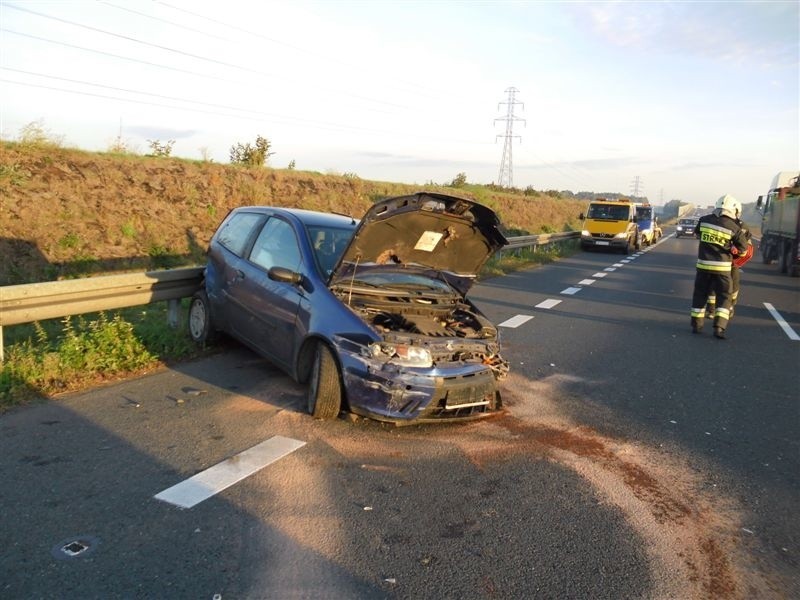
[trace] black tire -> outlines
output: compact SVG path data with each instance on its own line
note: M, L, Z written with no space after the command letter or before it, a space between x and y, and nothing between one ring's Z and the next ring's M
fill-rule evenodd
M342 403L342 386L339 366L329 347L323 343L318 343L309 379L309 385L307 399L308 411L314 418L327 420L336 418L340 411Z
M634 250L638 251L641 249L642 245L642 241L641 236L637 234L634 240Z
M780 272L784 274L788 273L789 267L791 260L790 256L791 252L791 242L786 241L779 245L779 258Z
M762 240L759 245L759 249L761 253L762 257L762 263L767 265L771 264L773 259L771 255L772 251L772 244L766 241Z
M216 339L217 333L212 323L210 306L206 292L201 289L192 296L189 309L188 322L189 335L194 342L201 345L212 342Z
M626 245L620 249L623 254L631 254L632 252L632 246L630 238L626 238Z

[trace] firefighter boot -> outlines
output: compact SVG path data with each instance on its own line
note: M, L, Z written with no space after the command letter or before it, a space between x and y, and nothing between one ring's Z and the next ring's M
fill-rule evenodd
M691 320L692 334L698 334L702 332L703 324L703 317L692 317Z
M726 339L725 333L725 329L717 326L716 325L713 329L713 334L715 338L724 340L725 339Z

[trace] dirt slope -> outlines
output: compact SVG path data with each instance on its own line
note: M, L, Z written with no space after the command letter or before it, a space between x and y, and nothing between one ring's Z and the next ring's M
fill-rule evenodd
M33 146L4 141L0 150L0 286L127 270L144 270L202 263L204 250L217 225L232 207L250 204L278 205L339 212L360 217L375 200L429 188L475 199L496 209L506 227L536 233L546 230L560 231L578 226L577 216L585 203L546 196L515 196L472 185L459 189L368 181L358 178L270 168L252 168L180 159L94 153L49 146Z

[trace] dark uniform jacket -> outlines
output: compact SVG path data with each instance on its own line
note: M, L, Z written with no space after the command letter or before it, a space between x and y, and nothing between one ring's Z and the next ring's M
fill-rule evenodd
M744 254L747 250L747 230L735 219L716 211L700 218L698 224L698 232L700 240L698 251L697 269L713 273L730 273L733 255Z

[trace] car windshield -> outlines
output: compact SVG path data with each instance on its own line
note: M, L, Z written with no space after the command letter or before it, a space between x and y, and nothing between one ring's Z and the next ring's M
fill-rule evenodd
M589 206L588 218L592 219L611 220L629 220L629 207L626 205L594 204Z
M652 218L652 207L637 207L636 211L639 219L647 220Z
M321 271L328 277L331 273L333 268L336 264L350 241L354 233L354 229L343 229L330 227L308 226L307 229L312 245L317 263Z
M696 222L692 219L681 219L680 222L681 225L694 225L695 223Z

